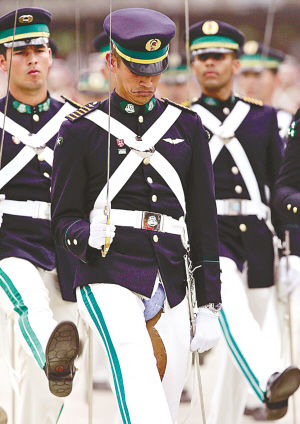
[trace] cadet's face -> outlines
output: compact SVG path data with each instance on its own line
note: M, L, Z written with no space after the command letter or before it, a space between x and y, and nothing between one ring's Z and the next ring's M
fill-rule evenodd
M279 83L278 75L273 73L270 69L266 69L262 72L261 81L261 97L263 101L267 104L271 104L272 99L274 92L277 87Z
M156 90L161 75L153 76L142 76L132 73L126 65L122 61L118 64L113 54L111 60L112 65L111 69L115 76L116 88L117 94L130 102L140 105L146 104L150 100L154 94Z
M202 89L215 92L224 88L225 87L231 87L233 76L239 71L239 61L235 58L233 54L229 53L224 54L220 53L207 53L196 56L195 60L192 63L192 67L195 74Z
M41 90L39 89L46 87L48 72L52 62L51 50L45 45L41 46L28 46L14 49L13 54L11 49L7 49L6 56L0 55L0 66L2 70L8 72L11 61L12 64L10 82L11 93L16 91L21 92L27 92Z
M255 98L259 98L260 96L260 92L261 84L260 80L261 78L261 74L257 72L245 71L247 72L242 72L238 77L238 92L243 95L246 96Z

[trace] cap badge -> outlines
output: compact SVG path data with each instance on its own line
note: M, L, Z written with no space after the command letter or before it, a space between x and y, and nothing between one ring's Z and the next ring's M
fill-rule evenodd
M206 35L213 35L217 34L219 30L219 26L217 22L213 21L207 21L203 24L202 28L202 32Z
M146 44L145 48L146 48L147 51L155 51L159 49L161 45L161 41L158 39L150 39Z
M247 42L246 42L243 49L245 54L249 55L253 55L257 53L258 51L259 45L257 41L252 40Z
M33 22L33 16L31 15L23 15L21 16L20 16L18 20L19 22L19 23L23 24L24 23L29 23Z

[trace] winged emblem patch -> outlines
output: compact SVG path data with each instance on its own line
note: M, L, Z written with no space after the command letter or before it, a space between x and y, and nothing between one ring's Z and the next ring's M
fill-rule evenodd
M168 138L164 138L163 140L171 144L174 144L175 145L180 143L184 141L184 139L177 139L179 138L174 139Z

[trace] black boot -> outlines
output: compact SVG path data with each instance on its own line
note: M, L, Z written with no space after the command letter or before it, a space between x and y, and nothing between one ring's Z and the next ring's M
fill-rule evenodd
M58 324L52 333L47 344L46 351L46 364L44 369L49 381L49 386L50 390L55 396L62 397L68 396L72 390L72 383L76 370L74 364L74 359L78 356L79 346L79 338L77 329L74 323L70 321L65 321Z
M277 372L271 375L268 381L265 396L265 402L264 406L250 410L248 408L245 412L246 415L250 415L257 421L271 421L280 419L287 413L288 407L288 398L299 388L300 382L300 370L294 366L290 366L281 373Z

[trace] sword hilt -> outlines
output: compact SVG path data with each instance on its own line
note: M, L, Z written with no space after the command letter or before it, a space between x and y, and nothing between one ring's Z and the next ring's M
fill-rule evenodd
M109 250L111 244L110 229L110 215L107 207L105 207L105 211L104 212L107 218L106 223L106 231L105 242L103 247L101 251L102 257L106 257L107 254Z

